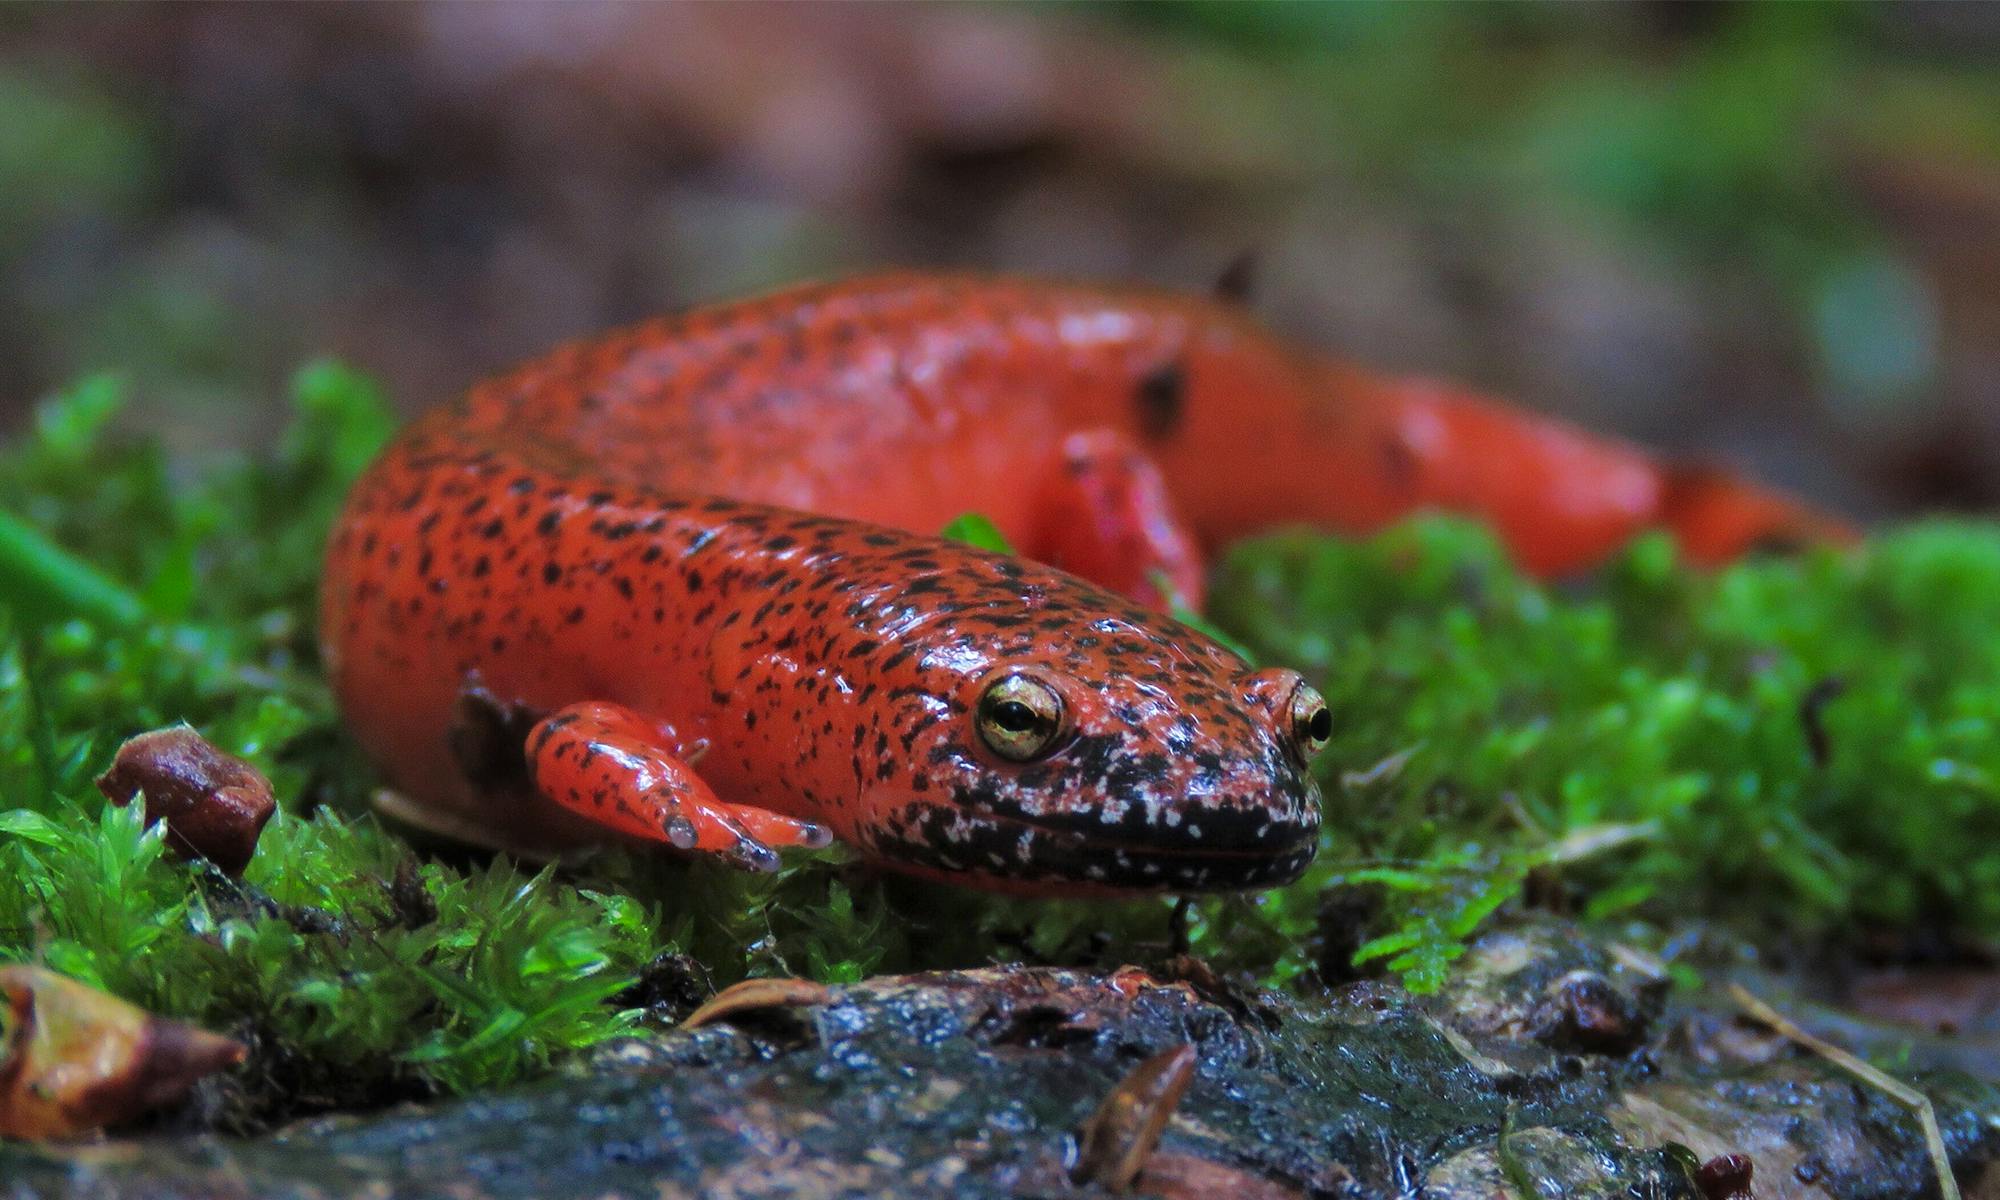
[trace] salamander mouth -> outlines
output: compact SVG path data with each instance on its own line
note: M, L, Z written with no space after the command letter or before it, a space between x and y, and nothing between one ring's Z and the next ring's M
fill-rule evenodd
M890 833L876 837L874 847L884 855L937 873L1007 883L1055 882L1077 884L1080 890L1201 892L1245 890L1279 886L1299 878L1317 853L1318 825L1316 806L1308 806L1303 820L1270 824L1256 848L1205 846L1192 836L1178 842L1122 840L1115 829L1090 829L1014 816L927 805L911 807Z

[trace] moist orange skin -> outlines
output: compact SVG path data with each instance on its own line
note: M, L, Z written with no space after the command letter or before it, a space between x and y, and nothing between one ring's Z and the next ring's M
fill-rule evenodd
M1668 525L1698 561L1718 561L1769 538L1847 536L1841 525L1726 477L1666 471L1637 450L1434 385L1374 377L1270 337L1235 307L1182 295L974 276L898 274L802 288L664 318L556 349L414 422L356 486L328 548L320 632L348 723L410 803L513 844L552 850L617 832L772 867L771 847L840 838L880 864L925 875L1028 891L1254 888L1296 877L1315 847L1319 805L1290 708L1297 675L1249 667L1210 640L1159 615L1158 574L1195 596L1203 550L1280 521L1365 532L1426 505L1483 514L1530 569L1550 575L1589 566L1645 526ZM978 739L972 712L993 677L1022 670L1057 688L1067 718L1062 746L1032 764L1005 762ZM991 555L933 536L969 508L989 515L1025 557Z

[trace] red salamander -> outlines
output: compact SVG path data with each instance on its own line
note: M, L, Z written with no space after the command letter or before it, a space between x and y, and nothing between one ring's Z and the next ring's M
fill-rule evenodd
M1272 337L1233 304L1153 291L916 272L814 285L656 320L553 350L412 423L356 485L329 543L320 628L335 690L351 728L394 785L393 812L461 838L545 853L611 836L645 839L768 871L781 848L843 841L879 864L916 874L1026 892L1243 889L1286 883L1309 864L1318 842L1319 796L1306 767L1332 731L1326 705L1295 671L1251 668L1226 648L1162 615L1161 581L1198 598L1204 551L1281 521L1364 532L1424 506L1482 514L1530 569L1550 575L1590 566L1642 527L1672 527L1697 561L1720 561L1766 539L1845 538L1845 527L1782 497L1710 472L1675 472L1636 450L1439 385L1373 376ZM938 530L967 509L986 513L1023 553L1015 558L940 539Z

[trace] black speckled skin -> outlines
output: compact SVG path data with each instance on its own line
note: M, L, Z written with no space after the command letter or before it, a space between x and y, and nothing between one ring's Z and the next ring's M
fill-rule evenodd
M1433 385L1382 380L1275 341L1230 305L1162 293L967 276L904 274L807 287L669 317L567 346L487 382L413 425L356 487L328 551L321 633L348 721L415 809L455 832L535 847L588 840L604 827L727 854L835 835L900 868L1021 887L1251 887L1292 878L1312 855L1317 804L1288 727L1290 673L1255 673L1208 640L1120 597L1158 607L1157 574L1194 596L1202 547L1283 520L1365 530L1428 503L1487 514L1528 566L1551 573L1584 565L1684 500L1683 543L1703 552L1797 514L1780 500L1727 480L1690 491L1634 450ZM1065 699L1070 735L1044 762L998 760L973 737L971 707L996 671L1036 671ZM967 509L991 517L1028 559L989 556L927 536ZM569 719L521 764L522 726L555 713Z

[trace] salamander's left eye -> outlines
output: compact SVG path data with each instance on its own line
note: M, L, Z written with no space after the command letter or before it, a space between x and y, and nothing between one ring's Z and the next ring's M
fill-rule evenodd
M996 754L1011 761L1026 762L1045 755L1058 741L1063 726L1063 705L1059 694L1051 686L1026 674L1005 675L988 686L977 704L976 723L981 740Z
M1301 758L1308 763L1324 749L1331 737L1333 727L1331 714L1322 696L1310 686L1301 682L1292 696L1291 717L1294 743Z

